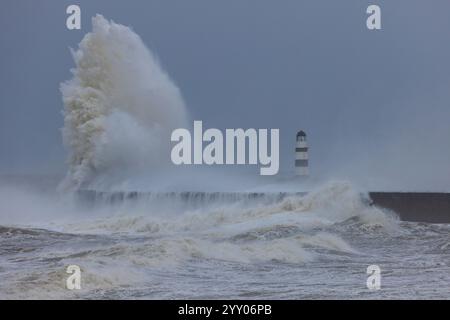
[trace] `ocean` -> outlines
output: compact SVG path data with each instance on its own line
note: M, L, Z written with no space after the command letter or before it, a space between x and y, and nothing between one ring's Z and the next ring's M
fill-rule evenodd
M2 188L0 211L0 298L7 299L398 299L448 299L450 295L450 225L399 221L395 213L369 204L366 198L348 182L329 182L303 195L278 192L257 193L183 192L114 193L94 192L75 194L71 196L47 193L38 195L16 189ZM69 290L66 284L69 264L80 267L81 290ZM380 289L372 290L367 287L367 268L374 264L380 268Z

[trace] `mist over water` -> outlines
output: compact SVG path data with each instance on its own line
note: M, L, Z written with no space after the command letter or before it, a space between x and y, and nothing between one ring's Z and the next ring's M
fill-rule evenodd
M127 27L108 21L100 15L92 19L93 31L85 35L77 50L72 52L76 65L72 72L74 77L61 85L64 104L64 142L69 152L69 172L63 184L64 188L73 189L96 185L107 186L113 182L115 176L124 177L143 170L156 171L167 163L170 137L171 131L176 128L186 126L187 113L179 90L160 66L156 58L148 49L137 34Z
M0 228L0 274L5 280L0 285L0 298L104 298L108 299L163 298L270 298L278 299L317 298L431 298L448 297L450 287L441 285L450 281L449 265L450 257L449 226L416 223L400 222L394 213L369 205L362 193L347 182L332 182L311 190L307 195L268 191L263 193L147 192L124 192L119 196L109 192L94 192L94 196L79 199L54 197L50 194L25 193L18 190L0 193L0 212L14 212L16 216L5 219ZM71 264L79 265L82 269L82 291L70 291L65 288L65 267ZM365 288L366 268L372 264L379 264L383 271L382 290L371 292ZM4 197L21 200L8 207Z

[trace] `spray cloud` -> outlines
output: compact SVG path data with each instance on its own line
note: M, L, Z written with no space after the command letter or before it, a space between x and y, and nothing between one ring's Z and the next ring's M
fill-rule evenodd
M107 182L110 176L137 170L157 168L166 164L170 146L170 132L175 128L185 125L187 116L185 107L179 90L162 69L154 55L149 51L138 35L129 28L106 20L103 16L97 15L92 20L93 30L84 36L77 50L72 52L76 67L72 71L74 78L60 85L64 104L64 117L63 140L69 152L69 171L62 185L66 190L87 187L99 181Z

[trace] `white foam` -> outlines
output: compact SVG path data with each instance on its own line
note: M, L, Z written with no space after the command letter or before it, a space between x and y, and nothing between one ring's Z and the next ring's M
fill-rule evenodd
M64 126L63 131L64 141L69 151L69 171L62 187L73 189L82 186L109 186L117 175L125 177L134 171L157 169L166 164L168 160L164 157L168 154L170 132L175 128L186 126L186 110L179 90L162 69L154 56L146 47L138 35L129 28L106 20L103 16L98 15L92 19L93 31L85 35L77 50L73 52L76 68L72 70L73 78L60 86L64 103Z

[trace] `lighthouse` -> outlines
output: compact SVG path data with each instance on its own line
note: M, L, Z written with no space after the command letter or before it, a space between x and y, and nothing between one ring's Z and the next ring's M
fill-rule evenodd
M298 176L308 176L309 172L308 165L308 148L306 140L306 133L302 130L297 133L296 139L295 160L295 174Z

